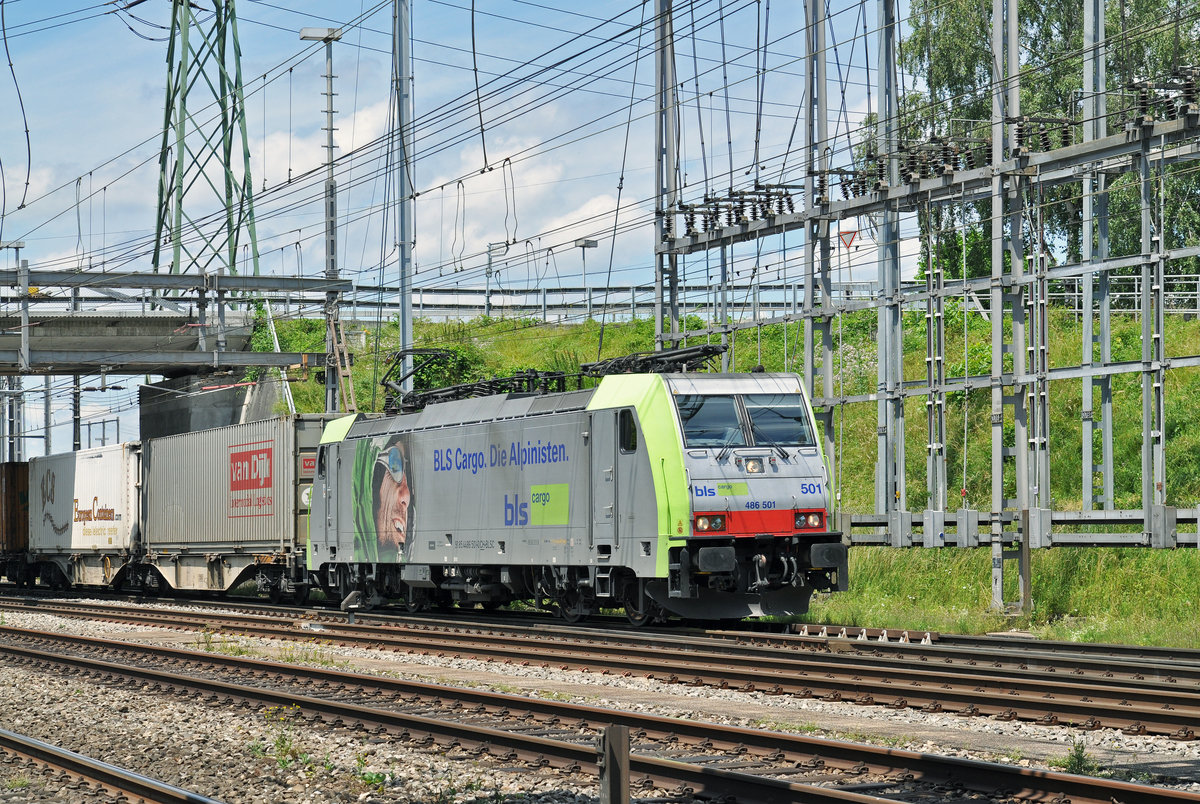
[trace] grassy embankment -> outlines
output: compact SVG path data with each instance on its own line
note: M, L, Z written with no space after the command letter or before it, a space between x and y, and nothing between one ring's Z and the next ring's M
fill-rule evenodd
M990 611L990 551L857 548L851 551L851 590L816 603L809 619L836 623L967 632L1026 627L1045 637L1200 647L1200 623L1195 604L1200 592L1200 550L1167 551L1063 548L1034 551L1032 614L1005 618ZM567 370L596 359L600 327L594 322L569 327L533 326L533 322L480 320L459 324L417 323L417 345L452 349L458 354L454 375L440 381L465 381L530 368ZM990 394L985 391L953 395L946 404L951 511L963 504L986 510L990 507ZM1168 504L1191 508L1200 500L1200 428L1193 425L1200 406L1200 371L1182 369L1169 372L1166 416ZM873 404L839 409L834 418L836 453L831 459L844 511L871 511L876 413ZM1051 384L1052 504L1058 510L1081 507L1081 381ZM1136 375L1113 378L1116 507L1140 507L1141 378ZM834 393L856 394L874 390L876 382L874 316L849 313L835 321ZM952 305L946 317L947 376L987 373L990 360L989 324L978 314L965 317ZM734 353L735 369L795 370L800 329L794 325L740 333ZM907 507L918 512L926 507L925 472L926 417L923 397L906 401ZM395 323L367 336L368 349L356 354L354 378L360 409L379 409L383 397L373 389L397 340ZM1082 326L1071 314L1051 312L1050 360L1053 366L1079 364ZM607 325L603 357L650 350L653 334L651 321ZM922 314L905 315L905 377L912 380L924 377L925 329ZM1200 354L1200 324L1170 315L1167 322L1167 355ZM1116 361L1140 359L1140 324L1131 317L1114 317L1113 353ZM319 322L293 322L280 327L284 349L322 350L323 328ZM318 410L324 397L314 379L293 384L300 410ZM1012 465L1006 469L1006 496L1016 496ZM1004 424L1011 444L1012 421Z

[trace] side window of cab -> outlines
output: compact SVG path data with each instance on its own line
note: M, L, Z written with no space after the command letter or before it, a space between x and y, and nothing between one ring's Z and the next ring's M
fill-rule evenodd
M638 436L636 420L631 409L620 410L618 420L619 444L621 451L627 453L637 452Z

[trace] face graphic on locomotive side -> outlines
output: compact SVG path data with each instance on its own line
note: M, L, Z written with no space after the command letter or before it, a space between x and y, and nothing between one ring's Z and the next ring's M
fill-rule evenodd
M408 535L412 532L415 504L409 445L402 435L362 440L356 442L353 483L354 527L354 557L357 562L402 562L407 556Z

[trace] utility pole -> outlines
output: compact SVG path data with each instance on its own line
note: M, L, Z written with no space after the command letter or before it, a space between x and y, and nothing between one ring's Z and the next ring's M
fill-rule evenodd
M326 278L332 282L338 280L337 251L337 214L336 184L333 173L334 151L333 99L332 44L341 38L341 29L325 28L303 28L300 32L300 39L304 41L321 41L325 43L326 61L326 118L327 146L325 207L326 215ZM334 412L338 410L338 378L341 367L341 360L337 346L337 327L339 295L335 290L326 293L325 310L326 323L325 412Z
M393 76L396 112L395 142L399 144L399 152L394 158L394 168L397 172L397 226L400 280L399 285L399 347L403 351L413 348L412 296L412 252L415 242L413 207L412 173L414 161L411 137L413 75L409 45L410 37L409 0L394 0ZM412 391L412 357L405 355L402 366L402 390Z

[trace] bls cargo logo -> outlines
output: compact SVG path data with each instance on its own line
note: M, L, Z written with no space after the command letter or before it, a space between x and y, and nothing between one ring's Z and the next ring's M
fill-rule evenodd
M569 484L547 484L531 486L528 501L522 500L520 494L504 495L504 526L532 526L565 525L569 524Z
M274 441L262 441L230 446L229 455L229 485L230 499L228 516L232 517L269 516L274 513L272 489Z
M504 522L505 526L524 526L529 524L529 504L526 502L520 502L518 494L510 495L504 494Z

